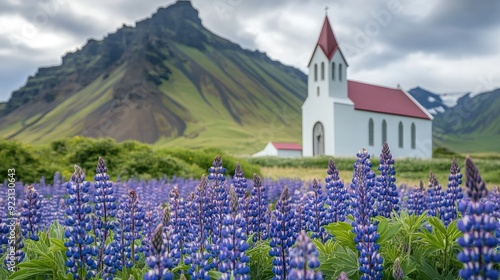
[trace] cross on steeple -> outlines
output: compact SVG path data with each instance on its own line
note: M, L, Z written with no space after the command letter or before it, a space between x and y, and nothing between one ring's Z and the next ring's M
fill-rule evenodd
M325 15L328 15L328 11L329 7L327 6L325 6Z

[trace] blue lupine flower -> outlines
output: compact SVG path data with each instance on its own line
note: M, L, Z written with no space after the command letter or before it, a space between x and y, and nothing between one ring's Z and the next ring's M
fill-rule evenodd
M394 161L388 145L387 143L384 143L382 151L380 155L380 163L378 167L380 174L377 178L376 186L377 186L378 197L376 205L377 211L377 215L389 218L393 210L398 212L399 208L398 204L399 200L399 197L396 185L395 184L396 179L395 176L396 172L394 166Z
M323 280L322 274L320 271L316 272L315 270L319 268L320 264L318 257L319 254L314 244L310 240L305 231L301 231L296 241L296 246L291 250L290 255L290 266L291 270L287 279L292 280Z
M298 233L303 230L307 231L307 219L305 206L307 199L307 194L302 194L299 190L295 190L294 193L294 199L292 199L292 208L295 213L294 212L295 221L294 238L298 237Z
M496 249L498 242L495 236L495 230L497 229L498 223L492 214L494 206L491 202L486 200L488 192L484 182L481 178L478 169L471 159L472 158L466 157L466 182L467 194L470 200L462 199L459 205L459 210L463 212L465 216L457 223L458 229L465 234L458 239L458 243L464 250L458 254L458 260L464 264L464 268L460 270L459 275L464 279L499 279L500 275L499 271L494 268L493 264L500 262L500 254Z
M211 220L210 189L206 177L203 175L198 186L195 189L193 202L191 205L191 214L190 231L192 235L191 248L191 254L190 258L191 266L187 273L194 279L202 279L209 280L210 278L208 272L212 267L213 263L209 261L211 255L207 252L212 250L211 241L210 243Z
M423 182L421 179L420 182L419 188L410 190L410 192L408 195L408 199L407 203L408 213L410 215L415 215L419 216L426 211L427 207L426 206L426 194Z
M247 194L247 180L244 176L244 174L240 164L237 161L235 170L235 174L233 178L233 183L234 187L238 200L239 210L242 211L245 205L244 201Z
M339 173L333 159L330 158L327 171L328 175L325 180L326 182L326 192L327 196L326 203L328 205L326 217L327 223L332 223L336 222L345 221L347 205L348 200L349 196L343 182L340 180Z
M267 239L268 233L267 229L268 227L269 221L265 215L268 207L267 197L266 193L266 189L262 182L260 177L256 174L254 174L253 181L253 186L251 199L250 206L249 205L250 210L252 229L251 233L255 234L254 235L254 241L259 240L263 240Z
M443 212L440 217L443 221L446 226L450 224L454 220L458 219L457 206L458 202L462 199L463 195L460 185L462 182L462 174L460 174L460 169L455 159L453 159L452 164L450 170L450 174L448 177L449 181L445 196L445 199L443 203Z
M396 258L393 265L393 271L392 275L395 280L402 280L404 277L404 271L402 268L399 258Z
M250 246L246 243L245 225L245 221L241 213L238 213L238 198L234 188L231 188L229 193L231 200L230 214L226 215L223 224L224 224L222 233L224 238L221 247L221 252L219 256L219 271L223 272L221 279L226 279L245 280L249 279L249 275L250 269L247 264L250 260L248 256L245 253Z
M177 186L175 186L170 193L170 223L172 227L172 235L170 236L171 240L170 257L174 266L176 266L183 261L183 255L189 253L189 244L191 239L191 235L189 231L189 227L186 212L186 201L181 197Z
M225 175L226 169L222 166L223 162L221 156L216 156L211 167L208 170L209 174L208 179L212 182L211 193L213 197L213 208L211 214L212 232L211 236L213 245L211 249L211 254L217 267L217 256L220 252L219 246L222 240L222 234L223 220L225 215L229 213L229 202L225 184Z
M139 259L139 255L135 253L141 249L136 247L135 240L141 240L142 238L141 232L143 225L144 214L143 207L140 205L138 195L134 190L129 190L128 195L122 195L120 198L119 209L116 214L118 225L115 226L115 242L114 246L119 253L120 258L115 266L118 270L122 270L124 267L131 268Z
M426 204L428 212L427 213L428 216L434 216L436 217L442 215L442 211L444 203L444 193L434 173L430 171L429 180L428 189L427 189Z
M7 244L8 244L8 235L9 229L6 223L3 222L1 216L0 218L0 256L3 255L4 251L4 245Z
M151 268L144 276L144 280L169 280L173 279L173 274L163 265L168 262L165 258L166 258L166 254L164 254L163 243L163 225L161 222L156 228L153 233L150 243L148 247L150 251L146 260L147 265Z
M96 216L95 231L96 241L98 249L98 253L97 264L101 272L101 277L107 279L112 279L113 271L115 271L113 266L104 266L103 258L105 257L106 242L109 236L109 231L114 229L114 220L116 213L116 206L115 202L116 200L113 194L113 183L109 180L109 176L107 173L107 167L103 159L99 157L94 178L95 181L94 186L95 189L93 202Z
M275 280L282 280L287 279L290 269L289 250L295 244L294 235L295 222L294 219L294 212L291 205L291 200L288 189L285 185L282 195L276 204L276 208L272 213L272 220L269 234L271 239L270 244L271 248L269 255L273 257L273 265L272 272L276 275L272 278Z
M498 186L495 186L490 194L490 200L494 207L492 214L494 218L498 221L500 221L500 194L500 190ZM495 235L497 238L500 245L500 222L498 224L497 222L497 227ZM500 250L500 247L497 249Z
M311 238L318 238L322 241L326 241L327 235L324 227L327 223L326 216L325 197L322 191L321 186L318 180L314 178L312 186L312 192L307 193L307 198L305 208L306 217L307 225L307 230L312 232Z
M17 264L21 263L24 259L25 255L24 251L22 249L24 248L24 244L22 232L20 223L17 221L11 220L12 224L8 225L6 234L8 234L9 228L9 226L13 225L14 227L14 244L9 244L9 246L12 246L14 250L14 255L9 255L11 254L10 250L7 250L7 254L5 258L4 263L7 267L13 267L15 271L16 270L18 269Z
M90 205L90 183L85 180L85 175L81 168L75 165L75 171L71 179L66 185L69 197L67 200L65 227L66 225L65 237L67 241L63 243L68 249L66 252L67 259L66 264L68 268L68 272L72 273L75 279L89 278L96 275L97 263L93 260L97 254L96 249L93 247L94 237L88 233L92 230L92 226L90 216L92 209ZM85 275L78 275L82 270L88 273Z
M42 214L41 209L41 201L38 193L33 186L29 186L25 188L25 199L22 204L23 209L21 213L20 223L21 225L23 237L31 239L35 241L40 240L37 234L38 230L38 225L40 222Z
M375 175L371 169L370 155L364 149L357 154L357 159L354 165L354 172L351 187L352 190L350 204L354 218L352 223L353 231L356 235L354 239L356 244L356 248L359 252L359 258L358 258L362 280L375 279L382 279L383 273L383 259L378 252L380 245L375 243L379 237L377 222L372 224L371 218L376 215L374 205L378 195L375 191Z

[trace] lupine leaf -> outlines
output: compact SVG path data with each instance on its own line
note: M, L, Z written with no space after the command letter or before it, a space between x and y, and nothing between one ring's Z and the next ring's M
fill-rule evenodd
M325 226L325 228L328 232L334 236L334 240L341 243L343 245L341 246L346 246L350 248L354 251L356 247L354 240L355 235L352 231L352 225L346 222L335 222L337 223L332 223Z

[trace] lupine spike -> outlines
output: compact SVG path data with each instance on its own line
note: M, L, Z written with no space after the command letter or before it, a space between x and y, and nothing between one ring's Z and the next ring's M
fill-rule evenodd
M312 192L307 193L307 199L305 205L305 212L307 224L307 229L312 232L311 238L318 238L322 241L325 241L327 239L326 232L324 227L327 223L326 216L325 201L325 197L322 192L320 183L317 179L313 179L312 188Z
M41 209L41 201L38 193L34 186L31 185L25 188L25 199L22 205L23 210L22 210L20 222L22 230L23 237L31 239L35 241L39 241L38 232L38 224L40 223L42 214Z
M398 211L399 209L398 203L399 201L397 188L395 184L396 179L395 176L396 172L394 166L394 161L391 154L388 143L384 143L382 151L380 155L380 163L378 167L380 174L377 178L377 183L376 181L378 196L377 194L378 199L376 204L378 215L384 217L389 218L393 210L394 211Z
M311 241L304 230L297 236L296 245L291 251L290 254L290 273L287 279L290 280L323 280L322 274L320 271L316 272L315 270L319 268L320 264L318 257L319 254L315 246Z
M325 180L326 182L326 196L327 194L326 204L328 205L326 219L328 224L329 223L345 221L346 213L346 208L347 210L349 196L343 182L340 179L338 170L332 158L330 158L329 161L327 173L328 175Z
M459 245L463 247L463 251L458 254L458 260L464 264L464 268L460 270L459 275L464 279L499 279L500 275L499 271L494 268L493 264L500 262L500 253L496 250L498 242L495 236L495 232L498 226L498 222L492 214L494 206L490 201L486 200L488 193L485 183L481 178L478 169L470 157L466 157L466 172L467 176L466 181L467 193L469 200L462 199L459 205L460 211L464 213L463 217L458 221L457 228L465 234L457 240Z
M357 160L354 166L354 172L351 187L352 190L350 204L355 219L352 223L353 231L356 235L354 239L359 255L358 261L360 266L361 279L382 279L383 272L383 260L378 251L379 246L376 242L379 236L377 232L378 227L376 223L372 223L371 219L375 214L374 206L376 198L374 174L371 168L370 156L364 148L357 155Z
M462 189L460 186L461 182L462 174L460 174L460 169L455 159L453 159L450 170L448 186L446 190L445 199L443 205L443 212L441 218L446 226L447 226L454 220L458 219L457 208L457 203L461 200L463 196Z
M262 182L260 177L256 174L254 174L253 179L254 186L252 192L252 196L250 204L250 211L252 228L252 232L254 235L254 241L267 239L268 232L267 229L269 224L265 214L267 209L268 204L267 200L266 189Z
M393 271L392 276L393 276L395 280L402 280L404 277L404 272L401 265L399 258L396 258L393 265Z
M444 200L444 194L440 185L434 173L430 171L429 176L429 182L427 192L426 201L427 211L428 209L427 215L432 216L440 216L442 213L442 208Z
M408 213L411 215L415 215L420 216L425 210L426 212L426 194L423 181L421 180L420 179L419 188L411 190L409 194L408 195Z

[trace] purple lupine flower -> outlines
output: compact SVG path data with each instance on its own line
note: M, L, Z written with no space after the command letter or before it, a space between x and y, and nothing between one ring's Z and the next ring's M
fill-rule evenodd
M349 279L346 273L342 271L338 277L337 280L349 280Z
M21 213L20 223L21 225L23 237L36 241L40 240L37 234L38 230L38 225L40 222L42 214L41 209L41 201L38 193L36 189L31 185L25 188L25 199L22 204L23 209Z
M301 231L296 241L296 246L291 250L290 255L290 271L289 275L287 279L292 280L323 280L322 274L320 271L316 272L315 270L319 268L320 264L318 257L319 254L314 244L310 240L305 231Z
M312 186L312 192L307 193L307 198L305 206L305 210L307 223L307 229L312 232L311 238L318 238L322 241L325 241L327 237L324 226L327 224L326 216L325 201L325 197L322 191L321 186L318 180L314 178Z
M191 254L190 258L191 266L188 272L192 279L200 279L209 280L210 278L208 272L211 268L215 267L213 262L210 262L210 260L212 248L210 240L211 224L211 217L210 190L208 182L205 176L203 175L198 186L196 188L194 194L194 200L191 206L192 219L190 225L191 234L193 236L191 244Z
M327 194L326 204L328 205L326 217L327 223L332 223L336 222L345 221L347 205L347 203L349 196L343 182L340 180L339 173L333 159L330 158L327 171L328 175L325 180L326 182L326 196Z
M183 261L183 255L189 252L189 243L191 238L191 234L189 232L189 226L187 221L186 208L186 201L181 197L177 186L175 186L170 193L170 222L172 229L170 255L174 266L176 266Z
M428 216L434 216L436 217L441 215L443 205L444 201L444 193L434 173L430 171L429 180L428 189L427 189L426 204L428 212L427 213Z
M354 172L351 187L352 190L350 204L354 218L352 223L353 231L356 235L354 239L356 244L356 248L359 252L359 256L358 260L360 265L361 279L365 280L372 279L382 279L383 273L383 259L378 252L380 245L376 243L379 236L377 223L372 223L371 218L376 215L374 207L377 193L375 191L375 175L371 169L370 156L364 148L363 150L357 153L357 159L354 165Z
M8 244L8 236L9 228L6 223L4 223L1 216L0 217L0 256L3 255L4 251L4 245Z
M272 213L272 220L269 234L271 239L270 243L271 249L269 253L270 256L274 257L272 271L275 275L274 280L282 280L287 279L290 270L289 263L289 250L295 244L294 235L295 222L294 219L294 212L291 205L291 199L289 194L288 187L285 186L282 195L276 204L276 208Z
M420 180L419 188L415 188L411 190L410 191L408 195L408 200L407 204L408 212L409 215L416 215L418 216L425 212L427 208L426 205L426 197L425 199L426 194L423 182L424 181Z
M244 201L247 194L247 180L244 176L244 174L240 164L237 161L235 170L235 174L233 178L233 183L236 194L238 198L239 211L243 211L244 207L245 207L245 203Z
M493 190L490 194L490 200L494 207L492 214L493 216L499 223L497 223L497 227L495 235L497 238L500 245L500 191L500 190L498 186L493 186Z
M144 276L144 280L169 280L173 279L173 275L164 265L167 261L165 260L166 256L164 253L163 244L163 225L164 224L160 223L153 232L152 237L150 242L150 246L147 246L150 251L146 260L147 265L152 269L147 272Z
M223 222L224 226L222 232L224 238L221 247L221 252L219 256L219 271L223 272L221 279L226 279L245 280L249 279L249 275L250 269L247 264L250 260L246 253L245 253L250 246L246 243L245 225L245 221L241 213L238 213L239 206L238 203L238 198L234 188L231 188L229 193L231 199L230 214L227 214Z
M470 200L462 199L459 205L460 210L465 214L458 222L458 229L465 234L457 240L459 245L463 247L463 251L458 254L458 260L464 264L464 268L460 270L459 275L464 279L499 279L500 275L499 271L494 268L493 264L500 262L500 254L496 249L499 241L495 238L495 233L498 223L492 214L494 206L491 202L486 200L488 192L484 182L481 178L478 169L470 157L466 157L466 182L467 194Z
M4 262L5 266L12 267L16 270L18 269L17 264L21 263L24 259L25 255L24 251L22 249L24 248L24 244L21 226L19 221L14 222L14 220L11 220L14 226L14 244L9 244L10 249L8 249ZM9 250L13 248L13 251ZM9 230L9 227L6 228Z
M97 246L99 251L98 252L97 264L101 272L101 277L107 279L112 277L112 271L115 271L113 266L104 265L103 259L105 256L106 242L109 236L109 231L114 229L114 220L116 213L116 206L115 202L116 200L113 194L113 183L109 180L109 176L107 173L107 167L103 159L99 157L96 169L96 174L94 177L94 186L95 190L93 199L96 218L95 229L95 234Z
M266 188L262 183L261 178L256 174L254 174L253 181L253 187L251 200L250 207L249 205L250 210L252 229L251 233L255 234L254 235L254 241L267 239L268 233L267 229L269 221L266 217L266 212L268 205L266 192Z
M295 199L292 199L292 208L295 213L294 215L295 219L295 227L294 231L295 235L294 238L296 238L297 237L299 232L303 230L307 230L307 219L305 206L307 199L307 194L302 194L299 190L295 190L294 195Z
M65 224L66 228L65 233L66 242L63 243L68 249L66 253L67 258L66 265L68 268L68 272L72 273L75 279L89 278L96 275L97 265L93 258L97 255L96 249L93 247L94 237L89 234L92 229L90 214L93 208L89 205L90 199L90 183L85 180L85 174L79 166L75 165L75 171L71 178L71 182L66 183L66 187L68 191L69 198L67 200L66 217ZM85 275L78 275L82 270L88 273Z
M396 258L393 265L393 271L392 275L395 280L402 280L404 277L404 271L402 268L399 258Z
M396 185L395 184L396 179L395 176L396 172L394 166L394 161L388 145L387 143L384 143L382 151L380 155L380 163L378 167L380 174L376 179L377 193L378 191L376 205L377 211L377 215L385 217L390 218L392 211L399 211L398 201L399 203L399 197Z
M447 226L454 220L458 219L457 203L461 200L463 196L462 189L460 186L461 182L462 174L460 174L460 169L455 159L453 159L452 164L450 170L450 174L448 177L449 181L445 196L445 199L443 203L443 212L440 217L443 222Z
M120 226L118 227L118 231L119 238L115 233L115 239L120 243L118 247L120 252L119 269L120 270L125 267L130 268L139 260L139 255L135 253L141 249L136 247L135 240L141 240L142 238L141 232L143 225L144 213L143 208L140 204L138 194L133 190L129 190L128 195L122 195L120 198L119 209L117 213L117 220Z
M212 181L211 192L213 199L213 206L211 218L212 228L212 232L211 237L213 246L211 252L217 267L217 256L220 251L219 247L222 239L222 233L223 219L229 212L229 203L227 191L225 185L225 175L226 170L223 166L222 158L220 156L216 156L211 167L208 170L209 174L208 179Z

